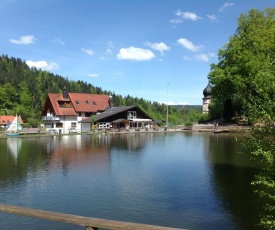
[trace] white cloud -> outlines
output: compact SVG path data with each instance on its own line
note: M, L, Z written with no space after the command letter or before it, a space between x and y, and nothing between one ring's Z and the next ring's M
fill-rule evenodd
M89 49L85 49L83 48L80 50L87 54L91 56L95 54L94 53L92 50Z
M65 42L64 42L59 38L57 38L52 41L53 42L59 44L62 46L66 45L65 44Z
M195 45L190 41L184 38L179 38L177 42L182 46L191 51L196 52L202 49L203 47L202 45L198 45L198 46Z
M224 4L219 10L221 12L225 10L225 9L234 5L236 4L227 2L225 3Z
M33 37L35 36L31 35L28 35L26 36L21 36L20 39L9 39L10 42L14 44L21 45L28 45L34 43L37 39Z
M192 59L193 58L186 56L181 57L185 60L190 61L194 60Z
M178 11L174 14L177 16L181 18L191 20L196 21L202 18L198 16L194 13L190 12L183 12L180 10L176 10Z
M155 50L157 50L162 54L160 55L164 55L164 53L162 52L170 50L170 47L166 45L166 44L162 42L158 43L151 43L147 42L144 44Z
M208 18L212 21L216 21L217 19L216 15L207 15Z
M183 56L182 58L187 61L192 61L197 60L195 61L209 62L211 58L216 56L215 53L210 53L208 54L201 54L190 56Z
M35 62L30 60L27 60L26 63L30 68L33 67L38 68L36 69L48 70L48 71L57 69L59 68L58 64L54 63L48 63L45 61L39 61Z
M184 20L180 19L173 19L169 21L172 23L175 24L183 23L181 22Z
M117 59L126 60L141 61L150 60L155 57L154 53L151 51L147 49L138 48L134 47L130 46L132 47L126 48L121 48L118 54L117 55Z
M108 48L105 53L107 55L112 55L113 53L112 49Z
M94 73L92 74L88 74L89 77L94 77L92 78L96 77L99 77L99 74Z
M113 53L114 46L112 41L110 41L107 43L108 47L105 53L105 55L112 55Z
M201 61L207 62L210 61L210 58L215 57L215 53L211 53L207 54L199 54L194 56L196 60Z

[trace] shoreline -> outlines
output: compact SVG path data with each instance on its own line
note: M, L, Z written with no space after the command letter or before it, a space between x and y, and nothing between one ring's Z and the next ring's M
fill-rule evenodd
M63 133L59 134L43 133L36 132L38 133L25 133L21 135L17 136L9 137L7 136L5 131L0 133L0 139L15 138L19 138L40 137L61 136L74 135L86 135L103 134L108 135L127 134L148 133L156 133L177 132L202 132L223 133L240 133L247 132L251 129L250 128L249 126L239 125L224 125L216 126L209 124L196 124L191 128L184 128L184 126L177 126L169 128L166 131L163 127L157 130L150 129L148 130L141 129L137 131L136 130L132 130L126 131L127 130L118 131L104 130L100 130L82 133L81 132L77 133Z

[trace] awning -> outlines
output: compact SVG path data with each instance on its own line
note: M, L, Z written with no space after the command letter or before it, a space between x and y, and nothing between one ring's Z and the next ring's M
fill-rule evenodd
M130 121L137 122L150 122L153 120L149 119L145 119L133 118L135 119L131 119Z
M126 119L119 119L112 121L112 123L128 123L128 120Z

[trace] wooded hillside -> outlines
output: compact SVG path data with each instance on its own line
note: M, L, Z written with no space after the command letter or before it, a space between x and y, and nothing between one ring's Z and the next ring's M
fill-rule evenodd
M72 81L67 78L45 71L39 69L29 67L24 61L19 58L9 57L3 54L0 58L0 114L20 114L24 122L33 125L36 123L40 123L41 118L40 113L46 97L48 93L62 93L62 89L65 88L70 92L81 93L102 94L111 95L113 106L120 106L137 105L149 114L153 119L162 120L166 120L166 105L153 102L140 98L135 98L128 95L124 97L114 92L107 91L86 82L80 81ZM194 121L198 120L202 112L198 110L198 106L193 107L173 106L169 106L169 124L181 124L188 121Z

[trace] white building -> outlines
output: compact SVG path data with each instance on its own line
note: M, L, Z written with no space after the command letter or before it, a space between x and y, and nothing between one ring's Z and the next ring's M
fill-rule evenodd
M66 133L71 132L81 132L82 125L78 122L92 116L103 112L111 106L111 101L108 95L87 94L79 93L70 93L64 89L62 94L55 94L49 93L46 99L41 113L43 121L47 130L53 129L56 132Z

